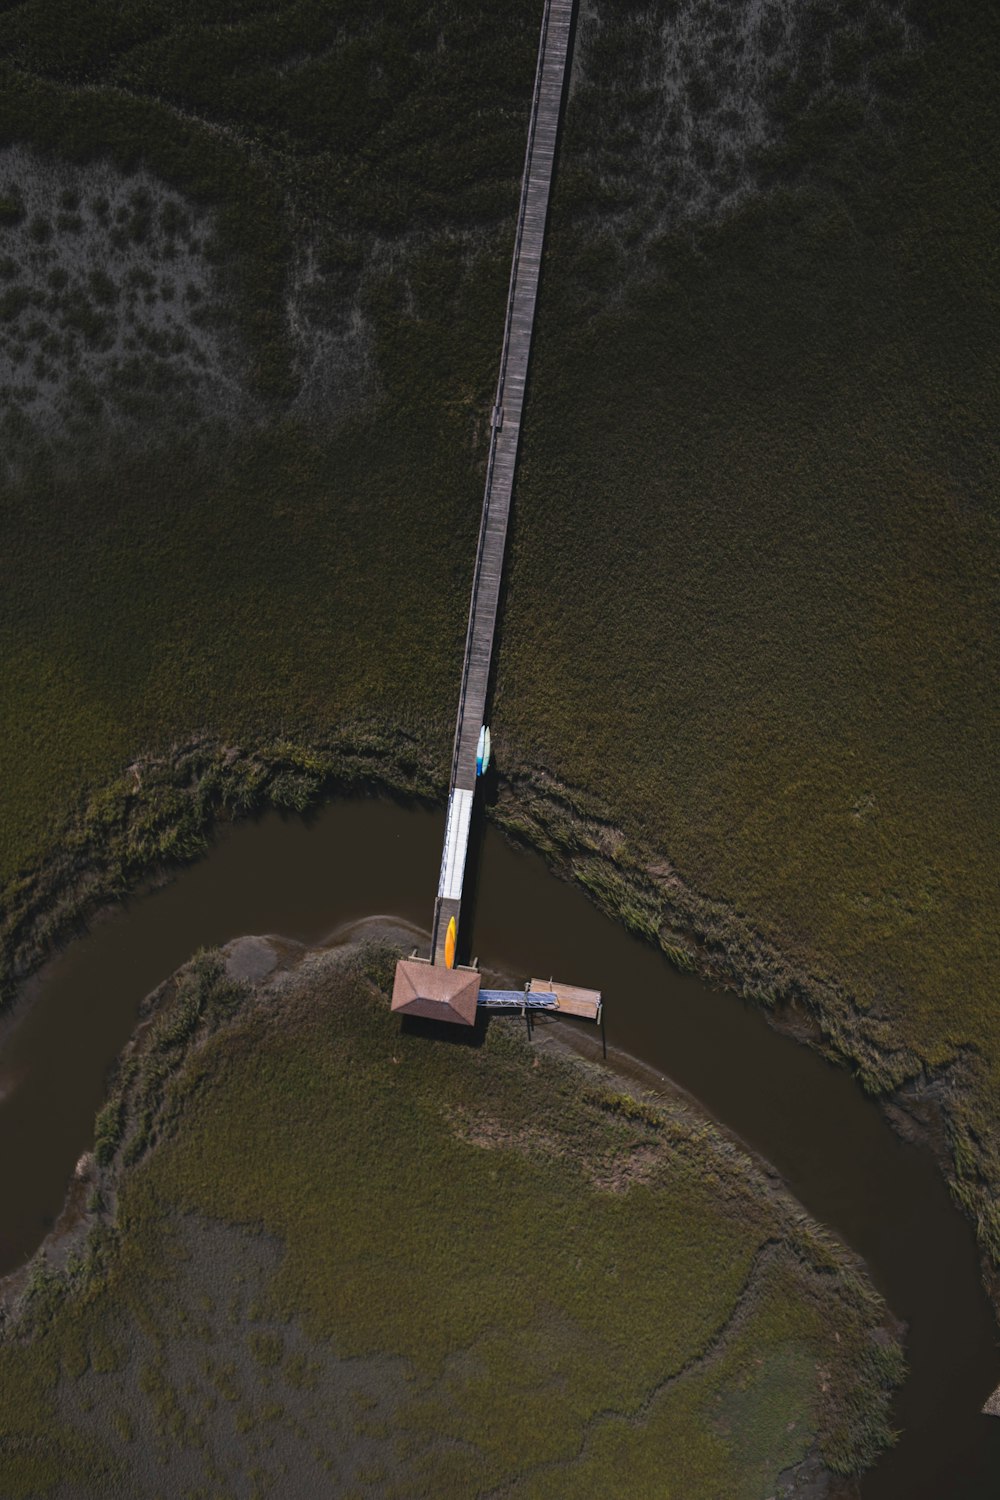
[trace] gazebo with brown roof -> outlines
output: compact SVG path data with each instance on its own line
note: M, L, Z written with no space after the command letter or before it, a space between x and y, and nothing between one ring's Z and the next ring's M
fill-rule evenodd
M448 968L415 958L397 962L391 1009L403 1014L470 1026L475 1024L481 979L478 970L471 968Z

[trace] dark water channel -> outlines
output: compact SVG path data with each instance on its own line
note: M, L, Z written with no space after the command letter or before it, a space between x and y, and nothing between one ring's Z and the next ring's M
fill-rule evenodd
M969 1500L1000 1496L1000 1421L978 1413L1000 1375L1000 1358L991 1310L981 1286L971 1226L955 1211L930 1153L902 1143L848 1075L768 1027L762 1016L735 997L673 971L658 954L601 916L582 893L552 878L539 858L514 851L490 828L481 843L473 944L483 964L522 979L535 972L599 988L605 993L608 1042L676 1081L775 1166L807 1209L862 1255L895 1314L907 1323L911 1372L896 1412L901 1441L864 1482L865 1500ZM444 816L376 800L334 803L311 823L272 816L227 831L206 859L96 926L46 967L0 1038L0 1272L18 1265L33 1251L58 1215L74 1163L91 1142L108 1068L133 1029L139 1000L198 948L257 931L316 943L343 924L381 912L427 927L436 884Z

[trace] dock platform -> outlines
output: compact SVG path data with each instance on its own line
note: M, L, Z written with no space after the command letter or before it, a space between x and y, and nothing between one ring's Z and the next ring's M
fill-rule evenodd
M602 995L600 991L567 985L551 980L532 978L528 985L529 995L536 992L556 995L556 1005L554 1013L577 1017L593 1021L600 1025L602 1014Z
M602 1016L602 992L562 984L552 980L530 979L523 990L506 990L480 989L478 1003L480 1009L544 1011L548 1014L570 1016L590 1020L600 1024Z

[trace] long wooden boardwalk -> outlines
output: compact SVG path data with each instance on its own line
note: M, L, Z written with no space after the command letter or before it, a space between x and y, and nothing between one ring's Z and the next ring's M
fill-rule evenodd
M459 920L476 773L476 751L479 732L484 721L515 466L517 454L560 112L568 61L574 0L546 0L532 103L496 398L492 417L489 455L456 725L445 838L432 935L432 962L443 963L446 933L451 916Z

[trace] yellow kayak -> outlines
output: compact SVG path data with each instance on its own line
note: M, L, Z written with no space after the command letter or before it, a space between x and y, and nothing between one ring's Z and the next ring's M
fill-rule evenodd
M450 969L454 967L457 936L456 922L453 916L449 922L446 934L445 945L445 965Z

